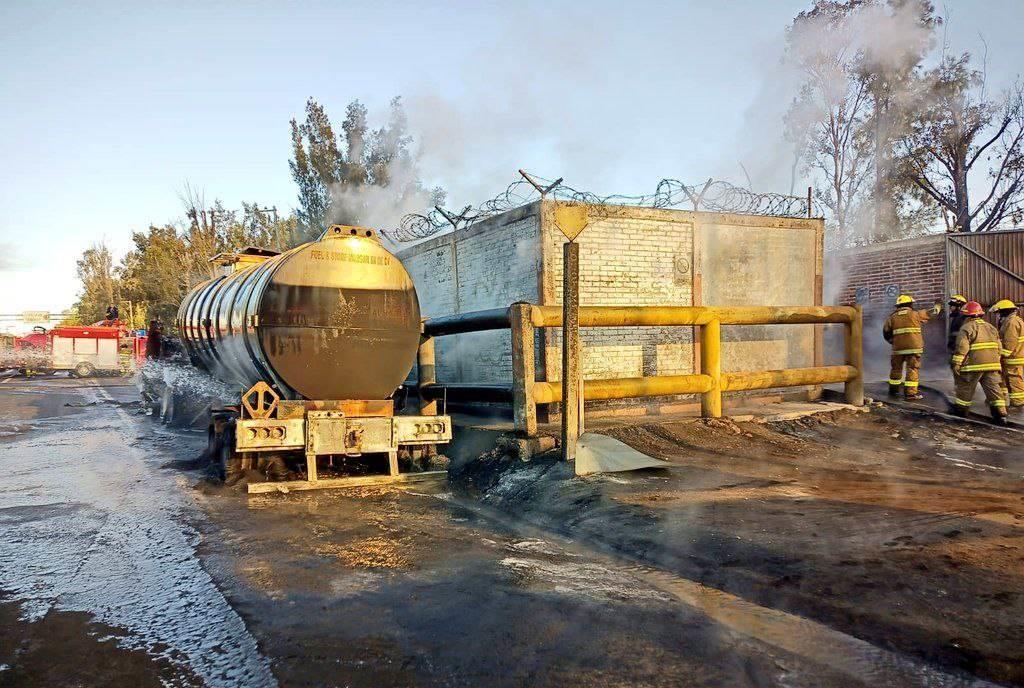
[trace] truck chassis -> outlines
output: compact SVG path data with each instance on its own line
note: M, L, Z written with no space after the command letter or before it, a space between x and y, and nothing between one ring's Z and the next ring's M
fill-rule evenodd
M304 455L306 479L248 483L248 493L275 492L439 480L446 479L447 470L399 472L399 451L417 453L426 457L435 455L437 445L449 442L452 437L452 424L449 416L395 416L392 400L282 400L267 383L260 381L244 393L239 406L213 412L210 427L210 451L219 458L223 478L234 468L251 468L261 455ZM320 478L317 461L325 457L360 457L366 454L387 455L388 474Z

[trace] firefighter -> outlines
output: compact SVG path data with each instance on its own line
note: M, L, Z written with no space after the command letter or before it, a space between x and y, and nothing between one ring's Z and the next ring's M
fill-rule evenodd
M954 414L963 417L967 417L978 382L980 382L990 409L993 421L1000 425L1005 425L1007 410L1002 388L999 333L994 326L983 320L984 310L977 302L971 301L962 309L966 319L960 330L951 360L955 385Z
M107 307L106 311L105 320L109 321L113 323L119 320L119 309L114 305L112 304Z
M947 348L950 353L953 351L959 330L965 320L962 310L968 301L965 297L959 294L952 295L948 303L949 309L949 313L947 343Z
M161 358L163 345L162 336L162 328L160 322L155 319L150 321L147 332L146 347L145 355L147 359L157 359Z
M999 332L1001 344L1000 350L1003 380L1008 394L1010 410L1018 411L1024 410L1024 319L1022 319L1014 302L1006 299L997 302L991 309L999 314Z
M924 343L921 326L933 316L941 313L941 304L935 304L931 309L913 310L914 299L911 295L903 294L896 299L896 310L888 317L883 326L883 338L892 345L891 368L889 380L889 395L894 396L898 395L902 385L906 400L916 400L924 398L919 393L919 374L924 347ZM904 382L904 367L906 371Z

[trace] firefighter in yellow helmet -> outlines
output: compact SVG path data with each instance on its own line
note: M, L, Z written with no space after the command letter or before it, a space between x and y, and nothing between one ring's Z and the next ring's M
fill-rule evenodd
M1008 393L1010 409L1018 411L1024 410L1024 319L1022 319L1014 302L1007 299L1003 299L994 304L991 310L999 313L1000 350L1003 380Z
M902 386L907 400L921 399L919 392L919 374L924 347L922 325L934 315L941 313L941 304L935 304L931 309L914 310L914 298L904 293L896 299L896 310L888 317L883 326L883 338L892 345L891 368L888 382L890 395L897 396Z
M963 307L968 303L968 299L959 294L955 294L948 300L949 311L947 341L947 348L950 354L953 350L959 330L966 318L962 312Z
M971 301L962 309L967 319L959 331L951 361L955 385L954 414L965 418L969 411L977 385L981 383L994 422L1005 426L1007 410L1002 388L999 333L994 326L982 319L985 312L979 303Z

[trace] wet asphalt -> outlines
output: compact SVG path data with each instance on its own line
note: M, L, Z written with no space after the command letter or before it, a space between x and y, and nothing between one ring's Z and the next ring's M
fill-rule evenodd
M206 440L199 434L165 428L135 405L136 390L124 380L16 379L0 383L0 525L0 685L418 686L917 686L991 685L956 666L945 665L835 619L772 597L771 579L759 590L670 561L640 536L664 544L666 527L687 524L673 555L692 550L698 520L689 502L683 512L668 511L665 475L577 481L544 464L478 479L474 489L325 491L252 497L210 483L199 470L184 470ZM703 469L678 476L706 490L732 487ZM637 512L634 497L610 494L638 489L659 504ZM703 564L724 546L707 541L693 559ZM553 508L528 507L520 500L547 496ZM567 527L575 517L586 528Z

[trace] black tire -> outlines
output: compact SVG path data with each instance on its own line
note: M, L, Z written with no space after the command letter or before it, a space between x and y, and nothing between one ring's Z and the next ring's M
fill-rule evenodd
M242 475L242 461L241 457L235 450L234 426L228 426L224 431L221 438L220 449L218 459L218 471L220 479L226 484L232 484L238 480Z
M79 378L86 378L94 376L96 372L95 367L89 363L84 361L78 363L73 370L75 376Z

